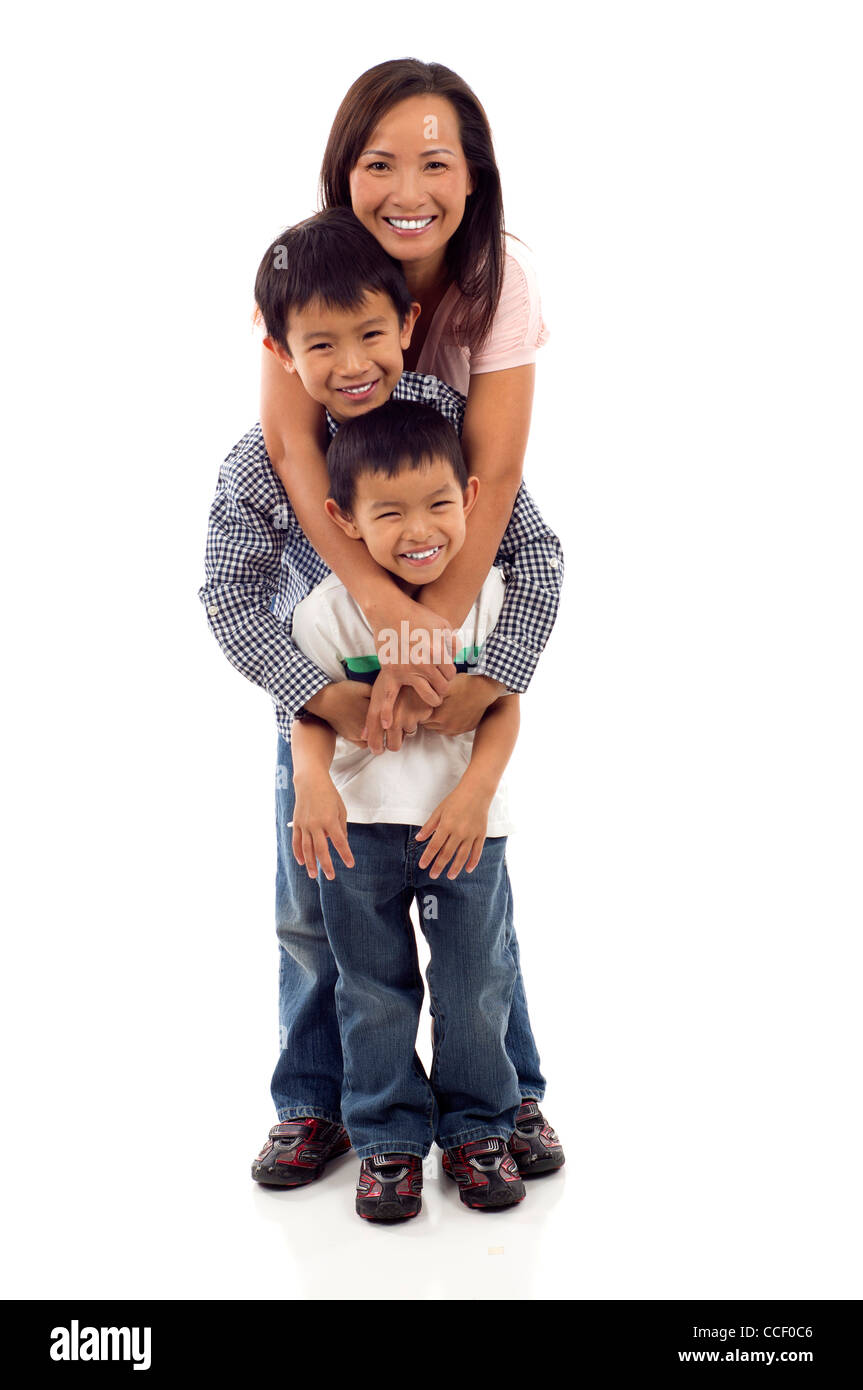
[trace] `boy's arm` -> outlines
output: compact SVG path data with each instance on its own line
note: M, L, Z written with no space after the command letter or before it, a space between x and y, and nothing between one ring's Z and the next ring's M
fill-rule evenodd
M284 495L273 479L262 438L253 431L235 447L222 466L216 494L210 511L205 560L205 583L198 591L210 628L230 663L247 678L267 690L273 699L293 714L303 706L332 680L294 645L287 626L270 609L278 589L282 556L286 545L296 539L297 526ZM303 575L312 589L327 573L306 542L308 572Z
M500 699L486 712L475 733L469 765L462 777L460 785L467 784L478 793L486 797L490 805L515 746L520 726L520 704L518 695L511 695Z
M564 571L563 551L557 536L546 523L523 483L519 489L509 524L501 542L495 563L503 570L506 588L499 618L487 639L473 675L484 675L498 681L511 692L523 693L527 688L557 618Z
M446 878L454 880L464 866L471 873L480 861L486 833L489 808L517 739L520 715L518 695L502 697L485 713L475 732L470 762L457 786L435 809L417 834L416 839L421 842L431 836L419 861L419 868L431 866L430 877L437 878L448 862L453 860Z
M346 809L329 773L336 744L336 732L325 722L312 717L294 720L291 731L291 745L294 770L293 776L296 799L293 822L292 849L297 862L306 867L309 878L316 879L318 861L327 879L332 880L335 876L328 845L330 839L346 867L353 867L354 861L347 839Z

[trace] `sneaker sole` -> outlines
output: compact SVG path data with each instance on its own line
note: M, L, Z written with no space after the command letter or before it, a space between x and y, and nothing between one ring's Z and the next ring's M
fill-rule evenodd
M489 1211L498 1211L505 1210L522 1202L526 1195L523 1191L520 1195L512 1195L507 1192L496 1192L489 1195L486 1200L480 1201L470 1200L470 1194L460 1190L460 1201L472 1210Z
M551 1158L540 1160L533 1164L522 1167L516 1157L516 1162L522 1179L545 1174L559 1170L565 1164L565 1157L561 1155L560 1159Z
M271 1169L257 1170L253 1167L251 1171L252 1178L258 1185L276 1188L287 1188L305 1186L310 1184L322 1176L323 1168L315 1171L306 1176L278 1176L275 1170Z
M526 1193L521 1183L522 1191L518 1193L516 1184L512 1183L509 1188L517 1190L498 1190L488 1195L486 1199L481 1201L471 1200L471 1190L459 1188L460 1199L463 1204L474 1210L499 1211L518 1204L525 1199ZM446 1169L442 1169L445 1175L458 1185L458 1179Z
M421 1212L421 1200L415 1210L408 1210L397 1202L384 1202L376 1203L373 1210L362 1210L362 1203L370 1199L356 1199L356 1214L369 1221L390 1224L413 1218Z

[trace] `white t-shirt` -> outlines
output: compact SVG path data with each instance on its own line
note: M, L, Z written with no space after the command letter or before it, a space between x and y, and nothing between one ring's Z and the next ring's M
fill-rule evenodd
M453 790L470 762L474 733L450 736L428 732L420 725L416 735L404 740L401 749L377 755L338 736L330 773L345 804L348 822L422 825L442 800ZM372 630L358 605L335 574L328 575L293 611L292 636L297 646L334 680L350 678L349 660L356 668L375 664L375 645ZM493 568L461 630L455 653L457 668L461 652L471 653L480 648L499 617L505 584L501 570ZM501 782L490 807L487 836L504 836L512 831L505 790Z

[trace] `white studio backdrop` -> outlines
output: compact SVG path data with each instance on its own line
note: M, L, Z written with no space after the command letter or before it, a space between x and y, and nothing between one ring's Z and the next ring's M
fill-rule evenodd
M682 3L393 6L369 19L340 3L45 7L7 22L4 296L6 677L5 716L4 1179L8 1297L357 1297L357 1271L372 1267L388 1296L431 1298L859 1298L860 634L860 16L851 3ZM446 63L473 84L493 124L509 227L534 250L552 340L542 351L525 480L564 543L568 571L559 623L527 697L510 782L520 824L510 852L525 975L550 1085L547 1109L570 1154L560 1187L547 1184L507 1231L511 1260L489 1260L487 1230L432 1217L382 1254L350 1211L352 1169L296 1208L259 1202L247 1168L271 1121L268 1082L276 1047L276 950L272 923L274 722L268 698L227 666L197 604L208 511L221 459L257 418L259 355L250 320L253 277L263 249L283 226L314 211L319 163L335 110L354 77L379 60L409 55ZM341 1283L302 1240L328 1220ZM453 1262L484 1280L480 1295L446 1279Z

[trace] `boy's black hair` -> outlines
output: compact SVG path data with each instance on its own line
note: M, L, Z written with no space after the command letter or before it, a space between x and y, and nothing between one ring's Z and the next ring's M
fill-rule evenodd
M349 514L354 502L357 478L368 473L381 473L390 478L405 468L419 470L430 465L433 459L445 458L451 465L461 491L467 486L468 475L458 436L452 424L434 408L425 405L391 399L383 405L341 425L328 449L327 460L330 482L330 494L342 511Z
M328 308L358 309L366 292L380 291L389 296L402 325L412 302L400 263L389 256L377 240L347 207L324 211L284 231L265 253L256 276L255 297L269 337L288 351L287 330L291 311L300 310L314 300L322 301Z

